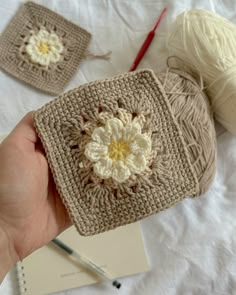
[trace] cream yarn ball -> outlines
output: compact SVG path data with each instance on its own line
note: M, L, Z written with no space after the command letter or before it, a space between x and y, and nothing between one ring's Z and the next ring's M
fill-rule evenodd
M215 118L228 130L236 136L236 26L226 19L212 12L200 10L191 10L183 13L178 16L172 27L168 37L167 44L170 56L175 56L182 60L179 66L184 65L184 70L188 69L199 73L202 77L206 86L206 90L211 102Z

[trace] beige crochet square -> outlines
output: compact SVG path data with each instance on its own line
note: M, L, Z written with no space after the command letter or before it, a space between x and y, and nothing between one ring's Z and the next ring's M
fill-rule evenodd
M91 36L87 31L67 20L63 17L52 11L42 6L32 2L28 2L22 5L0 37L0 66L3 70L22 81L41 90L51 94L60 94L75 72L80 62L84 55L89 43Z
M35 126L44 147L58 191L65 205L74 224L81 235L91 235L109 230L119 226L134 222L152 214L167 208L186 197L195 195L198 189L198 182L190 162L184 141L160 82L151 70L143 70L121 75L114 78L88 83L60 96L35 112L34 117ZM96 153L101 151L101 139L107 153L103 155L101 160ZM100 165L105 159L109 165ZM94 154L93 146L98 147Z

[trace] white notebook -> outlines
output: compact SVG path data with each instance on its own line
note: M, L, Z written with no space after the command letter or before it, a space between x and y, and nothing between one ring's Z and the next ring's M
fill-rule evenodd
M91 260L96 264L105 270L115 278L127 276L147 271L148 269L148 264L145 252L139 223L134 223L104 233L89 237L80 236L74 227L69 228L59 236L61 240L73 249ZM36 251L21 262L17 264L17 272L19 284L20 294L29 295L43 295L69 289L76 288L98 282L102 280L82 266L72 260L52 243L51 243ZM4 137L0 137L1 142Z
M69 246L78 252L84 255L108 272L115 278L131 275L138 273L148 271L148 265L144 249L139 223L123 226L111 231L90 237L81 237L73 226L58 237ZM42 295L87 285L99 282L101 279L89 271L81 265L69 259L70 258L54 245L51 243L36 251L17 265L17 269L19 281L20 294L31 295Z

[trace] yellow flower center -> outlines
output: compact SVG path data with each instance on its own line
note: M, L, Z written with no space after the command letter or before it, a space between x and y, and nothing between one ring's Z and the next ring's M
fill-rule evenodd
M130 150L129 147L128 143L126 141L122 140L116 141L114 139L108 147L109 150L108 155L113 161L121 160L125 158L129 153Z
M44 54L48 54L50 49L50 47L48 43L46 42L40 42L39 46L38 44L38 49L40 53Z

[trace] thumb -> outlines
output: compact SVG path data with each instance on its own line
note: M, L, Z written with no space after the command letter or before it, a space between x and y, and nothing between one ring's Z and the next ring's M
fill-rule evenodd
M9 137L12 138L23 140L27 140L32 143L34 144L38 141L38 137L36 131L34 127L33 118L33 111L32 111L28 113L22 118L22 119L16 126L10 134Z

